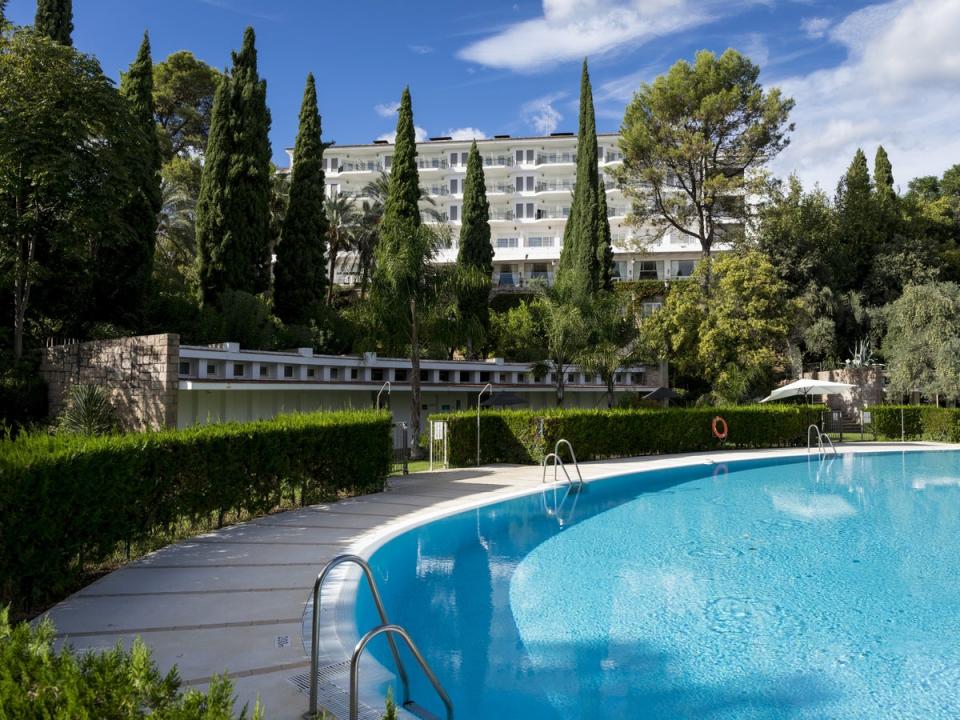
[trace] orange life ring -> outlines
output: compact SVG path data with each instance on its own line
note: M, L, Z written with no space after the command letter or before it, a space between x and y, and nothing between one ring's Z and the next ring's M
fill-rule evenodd
M722 441L726 439L728 435L728 425L725 419L719 415L713 418L711 426L713 435L718 439ZM722 425L722 430L719 429L718 425Z

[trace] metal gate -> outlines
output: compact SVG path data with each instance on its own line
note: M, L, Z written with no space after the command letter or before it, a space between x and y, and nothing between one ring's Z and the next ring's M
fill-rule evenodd
M409 473L409 466L410 448L408 426L405 422L392 423L392 458L391 473L401 473L405 475Z
M449 468L448 444L447 439L447 423L444 421L438 421L430 420L429 445L429 467L431 471L436 467Z

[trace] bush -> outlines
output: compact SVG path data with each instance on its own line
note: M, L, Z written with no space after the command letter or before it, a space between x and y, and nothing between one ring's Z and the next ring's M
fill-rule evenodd
M103 435L113 433L118 427L117 415L110 402L109 395L105 388L97 385L78 384L70 387L66 406L58 421L58 431L64 433L72 433L84 435Z
M85 564L101 561L120 549L185 520L196 521L216 516L220 522L227 513L261 515L299 493L300 503L342 492L360 493L381 490L391 462L391 417L384 411L338 412L288 415L251 423L231 423L151 433L98 436L23 434L15 440L0 441L0 602L27 607L61 596L82 578Z
M0 376L0 423L8 427L15 433L21 429L32 424L43 422L46 418L48 410L47 385L38 374L15 371L10 371Z
M799 445L805 443L806 427L819 419L820 406L744 406L701 408L515 411L487 411L481 413L481 463L539 463L561 437L571 442L580 461L654 454L715 450L723 447L751 448ZM448 424L448 447L451 465L473 465L476 461L476 411L431 416L435 420L445 420ZM725 418L729 426L729 436L723 444L712 435L711 420L717 415Z
M921 439L944 442L960 442L960 408L942 408L931 406L876 405L870 408L873 429L878 437L898 440L902 438L909 440Z
M7 609L0 609L0 717L27 720L54 718L109 718L116 720L151 718L157 720L229 720L236 717L233 711L233 685L226 677L212 679L207 694L192 689L182 692L176 670L162 676L153 662L147 646L137 637L128 653L119 643L113 650L77 655L68 645L56 651L54 647L54 626L46 620L33 627L26 622L10 627ZM254 708L253 719L262 717L259 708ZM247 718L246 706L238 717Z

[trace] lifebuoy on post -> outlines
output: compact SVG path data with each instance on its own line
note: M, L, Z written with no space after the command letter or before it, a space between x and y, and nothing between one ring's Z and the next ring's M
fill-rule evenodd
M728 425L725 419L719 415L713 418L711 426L713 435L718 439L722 441L726 439L728 435Z

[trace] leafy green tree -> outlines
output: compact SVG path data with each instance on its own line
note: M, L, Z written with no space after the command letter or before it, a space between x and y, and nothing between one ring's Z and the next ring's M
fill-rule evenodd
M481 274L485 282L479 284L478 288L467 290L468 286L472 288L475 283L465 285L458 302L458 306L461 316L473 318L484 331L489 327L489 297L494 255L489 222L489 211L482 160L475 140L469 153L463 192L462 219L457 264L463 269L469 269ZM474 357L480 339L471 334L466 337L468 357Z
M583 352L587 342L589 329L583 308L585 300L578 292L579 288L561 285L556 285L552 288L543 288L532 303L540 318L545 344L545 358L531 366L532 372L539 377L545 377L550 374L554 383L556 403L558 407L563 405L565 398L566 375L569 368Z
M598 226L597 235L598 241L596 257L598 271L597 284L597 289L609 291L613 289L614 278L616 266L614 256L612 236L610 227L606 197L606 187L604 182L601 178L598 190L598 209L597 218Z
M94 285L97 291L98 317L110 319L121 324L136 326L140 325L151 282L159 213L162 207L160 149L154 121L152 70L149 39L146 32L136 58L121 79L120 94L128 103L135 125L135 134L129 138L126 165L135 185L122 210L131 232L117 240L101 257L96 267Z
M121 98L93 58L24 28L0 38L0 145L0 262L5 286L12 291L14 354L20 358L33 305L60 318L82 318L90 309L90 268L95 267L116 237L129 234L118 198L130 197L134 187L127 168L128 139L137 134L127 103Z
M324 205L327 229L327 243L329 250L327 293L327 304L332 305L334 301L335 279L338 257L341 253L346 252L353 248L360 218L354 204L354 199L342 193L338 193L335 197L326 198Z
M269 250L270 215L269 208L271 183L269 130L271 118L266 106L266 83L258 75L254 30L247 27L240 52L234 53L231 75L220 83L215 98L197 213L197 238L201 292L204 302L213 302L226 288L256 293L265 290L269 284L270 259Z
M37 5L35 19L35 29L40 33L66 46L72 46L72 33L73 29L72 10L72 0L37 0Z
M908 286L901 297L885 307L884 312L887 328L882 348L889 371L891 392L906 394L918 390L928 397L960 398L960 286L954 283L929 283Z
M325 243L328 227L324 204L323 144L321 137L321 120L318 110L314 76L308 75L300 112L299 129L295 145L290 185L290 197L274 269L274 305L276 314L286 323L308 323L311 307L324 300L326 263L325 254Z
M680 375L702 379L712 388L712 399L723 401L740 401L763 393L775 366L783 361L795 307L786 297L787 285L777 277L774 268L767 258L755 250L741 254L728 254L717 258L713 264L711 303L704 305L697 275L707 271L699 265L690 281L674 283L661 309L642 322L640 329L642 353L648 357L667 358Z
M511 362L532 362L542 359L546 354L546 343L543 333L542 325L536 303L521 302L517 305L501 312L492 312L490 316L490 342L495 356L502 357Z
M709 283L710 254L730 221L742 223L749 219L751 204L742 201L746 194L759 191L763 178L757 171L788 144L788 133L794 128L787 119L795 103L776 88L765 91L758 81L760 68L732 48L718 57L707 51L698 52L693 65L680 60L651 84L643 84L627 108L621 130L624 162L617 178L633 202L633 224L650 232L649 242L671 231L697 239L706 260L700 282Z
M586 317L591 331L591 340L577 356L577 361L587 372L599 375L606 387L608 408L613 408L615 403L615 381L617 372L622 368L636 362L639 358L636 340L637 329L631 316L622 312L621 303L616 293L606 292L595 298Z
M569 288L574 295L581 298L589 297L599 286L598 248L600 244L598 214L598 152L592 91L586 58L582 67L575 185L569 215L565 224L563 243L558 268L556 282Z
M219 71L199 60L190 51L177 51L154 66L154 103L156 120L161 130L161 148L164 159L168 161L175 155L188 156L204 155L209 134L215 93L222 76Z
M200 189L202 165L199 159L176 156L164 164L161 170L161 208L158 227L156 252L154 262L155 278L163 287L174 288L185 294L195 294L198 287L196 272L196 207Z
M434 237L422 226L419 204L420 194L419 177L416 162L416 146L410 89L404 88L398 113L395 144L388 191L376 254L376 270L371 295L371 306L382 318L390 318L389 324L409 348L411 363L411 409L410 416L411 436L414 440L413 456L420 456L419 438L421 421L421 391L420 378L421 328L430 288L431 261L435 247Z

